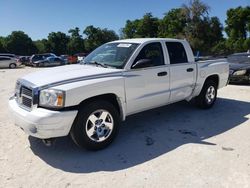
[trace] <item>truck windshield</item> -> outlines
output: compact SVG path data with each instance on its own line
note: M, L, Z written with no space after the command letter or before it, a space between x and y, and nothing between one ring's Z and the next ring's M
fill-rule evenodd
M93 64L97 65L100 64L104 66L109 66L117 68L123 68L124 64L125 65L132 54L138 46L140 44L132 43L120 43L116 42L118 43L108 43L101 46L88 55L83 61L82 64Z

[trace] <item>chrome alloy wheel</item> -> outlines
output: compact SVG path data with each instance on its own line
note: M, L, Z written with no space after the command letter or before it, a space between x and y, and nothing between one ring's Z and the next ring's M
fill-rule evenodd
M216 91L215 90L214 86L209 86L211 87L208 87L206 94L205 98L206 96L206 99L207 103L210 104L215 100Z
M101 142L106 140L111 134L113 130L114 126L114 121L112 116L108 111L101 109L90 114L86 122L86 126L85 127L87 135L90 139L96 142Z

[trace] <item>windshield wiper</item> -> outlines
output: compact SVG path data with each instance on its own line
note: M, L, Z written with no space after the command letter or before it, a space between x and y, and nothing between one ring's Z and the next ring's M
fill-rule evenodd
M99 63L95 61L93 61L86 63L84 61L84 64L92 64L106 68L107 68L107 65L100 63Z

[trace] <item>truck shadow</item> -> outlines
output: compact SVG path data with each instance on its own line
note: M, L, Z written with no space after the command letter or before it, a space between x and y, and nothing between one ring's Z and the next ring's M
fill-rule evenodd
M206 147L216 147L216 143L209 143L206 139L223 133L235 127L248 120L247 116L250 112L250 103L228 99L219 98L216 105L211 110L201 110L194 107L183 102L152 110L128 117L126 122L124 122L119 134L115 141L106 149L100 151L94 152L78 149L69 137L59 138L52 147L45 147L40 140L30 137L29 138L31 149L35 155L39 157L52 167L60 169L64 171L76 173L88 173L102 171L116 171L132 167L156 158L162 155L166 155L171 151L185 144L193 143L198 144L202 144Z

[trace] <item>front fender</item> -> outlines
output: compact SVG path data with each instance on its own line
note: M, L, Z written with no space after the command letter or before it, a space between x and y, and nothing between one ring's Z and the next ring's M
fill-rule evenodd
M122 119L125 119L126 113L125 114L126 109L125 100L124 79L124 76L115 76L113 77L100 78L94 79L81 81L70 83L65 84L54 87L52 88L65 91L66 95L65 103L65 107L76 106L80 104L83 101L90 98L101 95L108 94L113 94L117 96L117 101L120 107L120 109L122 113Z

